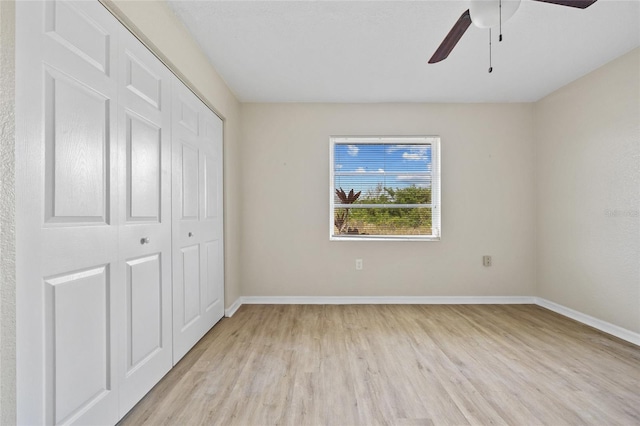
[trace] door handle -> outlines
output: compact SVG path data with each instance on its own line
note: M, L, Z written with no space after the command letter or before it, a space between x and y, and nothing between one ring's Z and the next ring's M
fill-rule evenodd
M193 232L188 232L188 237L193 237L194 236Z
M142 239L141 237L140 244L145 245L143 244L148 244L150 241L149 237L143 237Z

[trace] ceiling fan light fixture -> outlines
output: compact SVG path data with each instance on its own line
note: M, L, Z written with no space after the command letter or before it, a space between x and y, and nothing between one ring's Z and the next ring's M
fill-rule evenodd
M428 62L431 64L437 63L447 58L453 49L460 40L472 22L479 28L489 28L490 40L490 48L491 46L491 28L499 27L499 41L502 41L502 23L506 21L515 14L520 5L521 0L470 0L470 8L463 13L454 25ZM551 3L556 5L584 9L594 4L597 0L533 0L538 2ZM492 69L490 66L490 73Z
M471 0L469 10L472 22L476 26L480 28L494 28L500 26L500 19L503 23L513 16L520 6L521 0Z

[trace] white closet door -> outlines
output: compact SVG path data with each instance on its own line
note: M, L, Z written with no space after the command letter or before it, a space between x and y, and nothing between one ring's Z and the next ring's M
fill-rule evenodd
M209 109L205 107L202 118L203 133L202 168L203 172L202 177L201 225L203 229L203 257L202 262L205 268L204 274L202 310L206 313L208 324L208 330L224 316L224 250L223 227L223 121Z
M17 324L18 423L23 424L113 424L129 411L223 315L222 154L222 123L98 2L50 0L43 2L16 2L16 90Z
M173 322L174 365L224 314L223 290L224 273L223 268L222 200L222 121L176 78L173 85L172 119L173 171Z
M17 326L18 424L114 424L118 419L117 380L117 318L121 313L117 304L117 197L113 194L117 184L116 84L113 77L118 68L116 51L118 27L112 16L97 2L17 2L17 82L16 86L17 134L16 154L17 172Z
M171 255L171 72L132 35L123 28L119 44L118 107L119 157L119 244L118 281L123 289L121 301L123 308L119 332L119 350L120 416L125 414L172 368Z

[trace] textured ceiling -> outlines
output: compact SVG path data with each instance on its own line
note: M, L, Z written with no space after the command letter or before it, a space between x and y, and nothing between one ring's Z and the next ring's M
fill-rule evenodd
M458 18L469 6L469 1L168 1L171 7L206 53L217 70L240 100L246 102L525 102L534 101L640 45L640 1L601 0L584 10L525 0L512 18L503 25L504 42L498 43L494 31L493 54L493 73L488 73L488 31L471 26L448 58L437 64L427 64L428 60Z

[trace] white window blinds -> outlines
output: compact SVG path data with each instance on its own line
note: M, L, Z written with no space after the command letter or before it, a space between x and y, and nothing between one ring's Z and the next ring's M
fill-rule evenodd
M330 201L331 219L331 239L416 239L432 240L440 238L440 204L439 137L341 137L331 139L331 197Z

